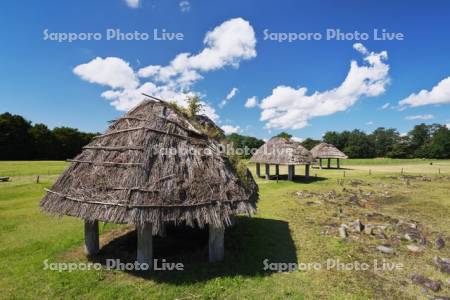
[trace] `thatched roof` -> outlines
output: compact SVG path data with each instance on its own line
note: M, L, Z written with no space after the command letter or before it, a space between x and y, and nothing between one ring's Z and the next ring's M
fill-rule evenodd
M223 137L225 136L225 132L211 120L208 116L204 115L196 115L195 118L197 123L203 128L205 132L211 136Z
M73 160L71 164L59 178L40 203L42 210L59 216L68 215L90 220L98 220L106 222L136 224L153 223L154 233L158 232L163 221L182 222L192 226L197 225L201 227L211 223L217 226L230 226L230 217L240 213L252 214L255 210L258 197L258 188L248 169L236 168L227 157L218 152L218 143L199 130L199 124L176 110L173 106L164 102L144 101L110 126L106 133L97 137Z
M254 154L251 159L252 162L260 163L277 164L292 165L307 164L311 164L313 160L311 153L299 143L282 137L272 137L269 141L259 148L257 150Z
M311 152L315 159L316 158L326 158L324 159L331 158L337 158L344 159L348 158L345 154L335 147L334 145L322 142L311 149Z

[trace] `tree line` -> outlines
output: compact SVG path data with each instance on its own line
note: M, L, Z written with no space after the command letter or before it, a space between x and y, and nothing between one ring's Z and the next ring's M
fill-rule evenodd
M96 134L81 132L77 129L68 127L56 127L51 130L44 124L34 124L19 115L13 115L9 113L0 114L0 160L63 160L74 157L82 151L82 147L89 143Z
M373 158L378 157L401 158L422 158L445 159L450 158L450 130L445 125L437 124L427 125L423 123L417 125L405 135L401 135L395 128L389 128L379 127L369 134L357 129L350 131L341 131L343 132L330 131L326 132L323 137L323 141L334 145L351 158ZM322 141L309 138L304 140L301 144L309 150ZM290 136L288 133L282 132L281 136Z
M319 143L323 141L334 145L345 153L351 158L372 158L379 157L402 158L423 158L446 159L450 158L450 131L445 125L435 124L427 125L423 123L416 126L405 135L401 135L396 129L380 127L368 134L360 130L338 132L334 131L329 131L325 133L322 140L307 138L301 144L309 150ZM9 113L0 114L0 160L62 160L74 157L81 152L83 147L90 142L97 133L89 133L81 132L77 129L68 127L57 127L51 130L45 124L34 124L19 115L13 115ZM232 143L235 148L247 149L256 149L264 144L264 140L234 133L226 136L226 140ZM283 131L278 136L289 138L293 136ZM243 158L250 158L251 153L243 154Z

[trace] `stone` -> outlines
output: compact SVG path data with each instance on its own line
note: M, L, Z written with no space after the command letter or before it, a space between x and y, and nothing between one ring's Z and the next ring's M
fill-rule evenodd
M356 232L362 232L364 230L364 226L358 218L357 220L351 223L350 226L351 229Z
M450 297L444 296L435 296L431 299L436 300L450 300Z
M414 284L420 285L423 287L433 291L434 292L438 292L441 288L442 282L440 281L435 281L420 275L413 275L411 279Z
M383 239L387 239L387 237L383 230L383 227L381 226L377 226L372 229L372 234L379 238Z
M420 238L419 244L425 246L427 243L427 238L423 236Z
M419 253L424 251L426 249L423 246L412 244L406 246L408 250L415 253Z
M373 233L374 226L371 224L366 224L364 227L364 233L368 235L372 235Z
M404 233L404 238L409 241L414 241L413 237L409 234L407 232L405 235Z
M445 273L450 274L450 259L446 258L442 258L435 256L433 259L434 264L437 266L440 271Z
M340 237L342 238L346 238L348 235L347 230L345 225L341 225L338 230L339 234Z
M377 247L377 251L378 250L383 253L388 254L392 254L394 253L394 249L388 246L384 245L380 245Z
M445 242L443 238L439 237L437 240L436 238L435 245L438 250L440 250L445 247Z
M419 231L416 229L410 229L409 231L404 234L404 239L415 242L420 240L421 239L421 235Z

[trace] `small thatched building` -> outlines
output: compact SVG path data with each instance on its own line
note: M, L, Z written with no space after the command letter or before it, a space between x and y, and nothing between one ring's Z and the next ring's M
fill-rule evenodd
M310 166L313 161L313 158L311 153L299 143L283 137L272 137L269 141L259 148L258 148L250 160L256 164L256 175L260 177L260 164L265 163L265 178L270 179L270 165L275 165L275 172L278 177L279 174L279 165L288 165L288 179L293 180L295 173L295 165L305 165L305 177L309 177L309 172Z
M322 142L311 149L311 152L314 158L319 160L319 164L321 169L322 167L322 159L327 159L327 168L331 168L331 159L336 159L337 167L339 170L340 166L340 159L347 159L348 157L344 153L334 146L334 145Z
M224 252L224 227L231 225L232 217L237 214L252 214L255 210L258 197L258 188L248 169L235 166L228 158L218 151L218 142L204 133L211 128L204 128L195 118L190 118L174 106L163 101L146 100L113 123L104 134L96 137L78 156L71 160L71 164L59 178L39 204L43 211L59 216L66 215L85 219L85 245L87 255L95 255L99 250L98 221L136 225L138 240L137 262L152 264L152 236L162 231L166 222L202 227L209 225L209 255L210 261L222 260ZM211 126L215 126L211 119L201 118Z

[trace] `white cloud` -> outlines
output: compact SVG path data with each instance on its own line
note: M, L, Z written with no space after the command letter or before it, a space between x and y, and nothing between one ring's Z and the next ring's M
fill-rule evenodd
M372 125L375 123L373 121L369 121L364 124L368 125Z
M344 81L337 87L333 89L321 92L317 91L308 96L306 87L295 88L288 86L281 85L273 89L272 94L261 101L260 106L262 108L261 121L266 121L266 128L295 129L299 129L308 125L308 121L315 117L330 115L340 111L344 111L353 105L362 97L372 97L377 96L383 93L389 81L388 73L390 67L384 62L387 58L387 52L383 51L378 53L370 52L361 44L357 43L352 46L363 55L365 64L359 66L356 61L352 61L350 65L350 69Z
M386 103L382 106L381 105L381 109L386 109L390 107L390 103L388 103L390 102Z
M138 80L134 73L133 69L129 65L128 63L121 59L116 57L112 57L102 58L98 57L87 63L76 66L73 70L73 72L84 80L94 83L105 85L115 88L122 88L126 89L135 88L138 86Z
M300 143L304 141L304 138L294 136L290 138L292 139L290 140L293 140L295 142L299 142Z
M180 11L184 13L187 12L189 12L191 8L191 5L189 1L183 0L185 1L181 1L179 4Z
M200 72L206 72L216 70L228 66L238 67L241 61L250 59L256 56L256 43L255 32L249 22L241 18L235 18L224 22L207 33L203 41L205 48L197 54L193 55L190 53L179 53L168 66L152 65L148 66L139 70L138 74L142 77L152 77L158 81L164 82L173 81L181 84L181 79L189 78L183 83L190 84L201 77Z
M258 105L256 96L254 96L252 97L247 99L245 105L246 108L252 108L257 106Z
M450 76L441 81L429 91L424 89L418 93L414 93L399 102L399 106L409 106L413 107L434 104L441 104L450 103Z
M223 99L219 105L220 108L221 106L221 108L226 105L226 103L234 97L238 91L239 90L235 87L234 86L226 96L225 99Z
M424 115L419 115L407 116L406 115L405 120L429 120L434 118L434 115L430 114L426 114Z
M238 91L239 90L235 87L233 88L231 89L233 90L229 90L231 91L227 94L226 99L227 100L229 100L235 96Z
M132 8L136 8L139 7L140 1L141 0L125 0L127 5Z
M109 86L110 90L103 92L101 96L110 101L116 109L126 111L133 107L143 99L142 92L170 101L174 101L183 106L186 106L186 96L198 94L192 90L193 85L202 78L201 72L213 71L227 66L238 67L240 62L256 56L256 42L254 30L248 21L241 18L235 18L224 22L206 34L204 40L205 48L195 55L188 53L180 53L167 66L153 65L134 71L126 61L118 57L97 58L87 63L76 66L72 71L82 79L90 82ZM208 103L204 103L204 113L214 120L218 120L218 116L215 110ZM141 78L148 78L147 81Z
M447 123L446 126L449 130L450 128L450 123Z
M224 130L225 134L239 133L241 130L239 126L225 125L224 125L220 127L222 128L220 129Z

